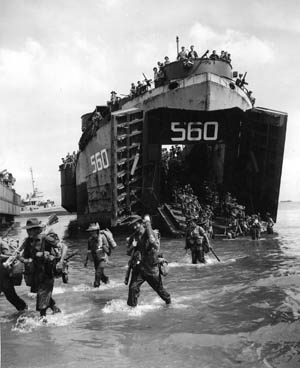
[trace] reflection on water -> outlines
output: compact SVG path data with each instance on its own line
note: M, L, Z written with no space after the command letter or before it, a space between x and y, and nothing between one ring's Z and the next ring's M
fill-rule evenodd
M35 298L24 284L16 289L31 307L25 315L17 315L4 297L0 297L0 316L2 335L2 367L113 367L151 368L161 365L174 368L181 367L299 367L300 353L300 250L298 246L300 238L300 203L281 203L278 222L276 226L277 234L257 242L248 239L216 241L212 244L220 259L220 263L209 253L206 265L192 265L190 256L184 252L184 239L163 239L162 248L164 255L169 261L170 271L163 283L172 296L172 304L168 306L157 296L147 284L142 285L138 308L133 309L127 306L127 288L123 283L128 259L125 253L125 237L117 239L119 245L110 259L107 271L111 281L108 285L101 285L99 289L93 288L93 266L91 261L87 268L83 267L86 251L86 239L65 240L71 251L80 250L70 262L69 284L63 284L60 279L55 282L54 297L63 313L49 316L47 325L40 322L35 311ZM54 229L62 236L71 217L62 215ZM17 240L25 237L25 231L19 227L12 234ZM27 219L21 219L22 226Z

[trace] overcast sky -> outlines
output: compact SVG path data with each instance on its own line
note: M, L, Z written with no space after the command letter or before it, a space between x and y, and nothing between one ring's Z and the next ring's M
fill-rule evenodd
M152 79L152 67L167 54L172 61L176 55L176 35L180 37L180 44L188 47L193 43L200 56L207 49L226 50L231 53L233 69L247 73L248 86L256 99L256 105L289 113L280 199L300 200L300 106L299 102L300 62L300 2L296 0L212 0L148 0L0 0L0 169L6 169L16 177L15 189L23 196L32 191L30 171L31 166L37 186L46 196L60 203L60 178L58 168L62 157L78 148L78 143L81 133L81 115L94 110L95 106L105 104L113 89L120 94L128 94L131 82L143 79L142 72Z

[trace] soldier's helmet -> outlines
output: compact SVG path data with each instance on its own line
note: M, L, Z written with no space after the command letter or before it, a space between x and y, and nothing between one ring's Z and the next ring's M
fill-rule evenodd
M37 219L39 218L29 218L26 223L26 226L23 227L23 229L27 229L28 231L28 229L39 228L43 228L45 227L45 223L44 225L40 220Z
M92 223L88 226L90 227L85 231L95 231L100 230L100 228L99 223Z

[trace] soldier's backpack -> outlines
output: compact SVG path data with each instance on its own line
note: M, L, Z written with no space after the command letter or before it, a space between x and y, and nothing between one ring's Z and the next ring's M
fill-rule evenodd
M162 276L167 276L169 271L169 268L167 260L164 258L162 254L161 253L158 257L158 261L159 271Z
M101 230L100 233L100 234L104 235L107 241L109 248L109 250L104 249L107 254L109 254L112 252L110 251L114 249L118 246L117 245L114 239L113 235L110 230L106 228L105 230Z
M153 229L153 233L155 240L155 244L157 248L158 252L160 249L160 233L158 229Z

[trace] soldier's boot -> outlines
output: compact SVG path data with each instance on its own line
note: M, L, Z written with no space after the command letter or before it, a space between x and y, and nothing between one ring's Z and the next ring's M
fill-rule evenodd
M109 277L104 274L102 274L101 277L101 281L106 284L110 283L109 282Z
M100 281L101 275L97 273L98 274L95 274L94 288L95 287L97 287L97 289L100 285Z
M55 305L53 306L50 307L50 308L53 312L53 314L60 313L61 313L61 309L59 308Z
M44 324L48 323L47 322L46 314L47 308L40 310L40 321Z

